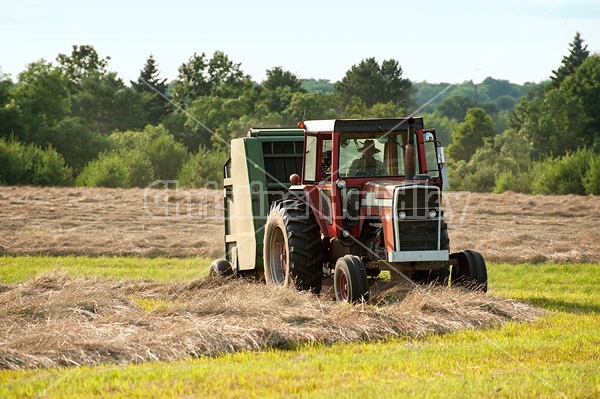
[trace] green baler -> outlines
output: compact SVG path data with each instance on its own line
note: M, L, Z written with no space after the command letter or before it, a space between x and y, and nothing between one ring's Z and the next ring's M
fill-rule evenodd
M304 130L295 128L268 129L252 128L246 137L231 140L231 155L224 168L224 191L225 241L226 259L233 270L240 274L262 274L263 266L263 247L264 227L272 202L282 197L290 186L289 177L293 173L300 174L302 167L304 136Z

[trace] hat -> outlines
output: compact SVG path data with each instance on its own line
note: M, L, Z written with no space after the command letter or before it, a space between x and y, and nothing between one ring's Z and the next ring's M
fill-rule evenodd
M372 148L374 153L378 153L381 151L380 150L376 148L373 140L369 139L368 139L364 141L363 146L358 148L359 153L360 152L363 152L368 149L371 148Z

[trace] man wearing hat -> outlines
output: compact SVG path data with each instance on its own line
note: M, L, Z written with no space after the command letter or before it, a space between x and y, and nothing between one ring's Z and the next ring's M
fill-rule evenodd
M369 139L364 141L363 146L356 149L363 154L360 158L353 160L346 175L349 176L376 176L387 175L383 162L380 161L374 158L375 154L380 152L380 150L376 148L373 140Z

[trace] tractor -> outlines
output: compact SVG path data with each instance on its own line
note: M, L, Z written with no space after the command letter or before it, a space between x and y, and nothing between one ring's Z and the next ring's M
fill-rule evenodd
M479 290L487 291L487 271L483 255L471 250L451 254L448 227L441 208L442 199L444 152L434 129L425 128L421 117L420 118L309 120L298 123L297 128L273 129L251 129L247 137L232 140L231 156L224 168L225 259L217 259L211 265L210 274L221 275L254 276L271 284L284 285L293 284L300 289L320 293L324 276L332 276L336 301L350 303L369 300L369 281L386 269L393 276L419 281L460 283Z

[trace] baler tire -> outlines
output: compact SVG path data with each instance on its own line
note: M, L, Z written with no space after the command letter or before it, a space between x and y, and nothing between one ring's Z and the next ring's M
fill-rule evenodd
M263 249L263 260L266 283L287 286L291 280L298 289L310 291L316 294L320 293L322 287L323 269L323 250L319 226L306 204L298 200L292 201L280 201L272 208L266 222Z
M344 303L353 303L363 301L367 301L369 297L369 292L367 276L365 267L362 261L357 256L347 255L338 259L335 266L334 275L334 289L337 302Z
M227 277L232 275L233 271L231 265L227 260L223 259L215 259L211 264L209 270L209 275L213 277Z

